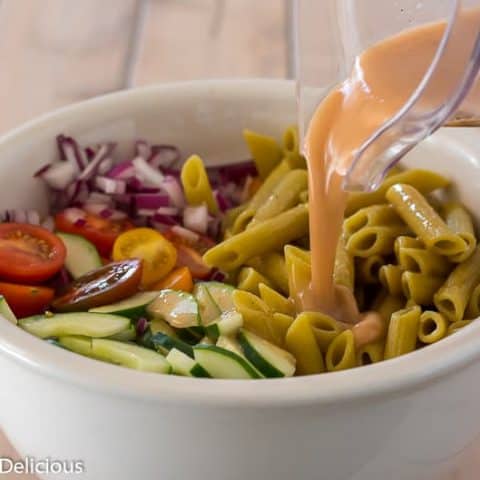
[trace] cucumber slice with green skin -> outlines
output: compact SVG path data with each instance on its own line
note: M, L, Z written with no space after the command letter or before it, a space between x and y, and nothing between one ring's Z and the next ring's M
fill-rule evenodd
M171 372L171 367L163 355L154 351L139 346L134 344L120 342L112 340L94 338L92 341L92 353L94 358L123 366L129 368L142 371L167 374Z
M108 337L109 339L118 341L127 342L134 341L136 338L136 330L134 326L130 325L127 329L116 334Z
M258 374L246 360L233 352L219 347L215 345L198 345L194 347L194 358L209 374L212 378L231 379L252 379L261 378Z
M187 328L200 325L199 306L194 296L189 293L167 289L161 291L155 300L148 305L147 310L148 315L154 318L160 318L164 320L171 326L177 328Z
M167 355L166 359L170 364L172 368L173 373L184 376L196 377L211 378L207 371L200 366L197 362L187 355L181 351L174 348Z
M161 332L157 332L156 334L152 335L151 340L154 349L161 353L161 354L166 355L174 348L193 358L193 350L192 346L182 341L177 338L171 337Z
M201 322L202 326L206 326L215 320L221 314L221 310L214 301L210 294L206 284L203 282L196 284L194 289L193 294L197 300L199 306L199 310Z
M295 358L288 352L252 333L243 329L239 331L238 339L246 358L266 377L288 377L293 376L295 372L296 362Z
M220 336L215 344L219 347L230 351L238 355L247 361L253 369L257 372L258 376L262 378L264 377L248 360L245 356L243 351L238 341L234 338L227 336Z
M204 336L198 343L198 344L209 345L214 345L215 343L212 339L207 336Z
M219 318L215 322L211 324L206 327L206 332L208 336L214 340L217 340L220 335L229 336L235 336L239 330L243 325L243 317L239 312L235 311L230 311L226 312L223 312Z
M64 348L76 353L89 357L93 357L92 346L92 339L88 337L80 336L64 336L58 338L58 343Z
M45 342L60 348L65 349L66 349L58 340L54 339L46 339Z
M6 300L3 296L0 295L0 316L4 317L7 320L16 325L18 321L15 315L10 308Z
M214 282L201 282L207 288L209 293L213 300L220 310L221 312L225 312L230 311L236 309L233 300L233 294L236 288L231 285L219 282L212 281Z
M59 232L55 234L64 242L67 252L65 262L65 266L74 279L78 278L85 274L102 266L103 264L96 247L82 236Z
M20 319L18 323L21 328L38 337L42 338L57 337L73 335L81 335L91 337L108 337L119 333L129 328L130 322L128 318L114 315L82 312L58 314L50 316L39 315Z
M112 304L90 309L89 312L96 313L107 313L124 316L133 319L137 319L146 315L146 309L149 304L157 298L160 292L158 291L146 291L144 292L140 292L124 300Z
M161 332L171 337L178 338L178 336L176 332L168 323L161 319L154 319L150 321L149 328L152 334L152 335L158 332Z

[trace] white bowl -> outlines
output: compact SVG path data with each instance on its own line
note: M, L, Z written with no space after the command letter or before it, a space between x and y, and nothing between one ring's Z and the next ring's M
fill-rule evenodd
M99 480L161 479L232 480L250 478L266 480L387 480L468 480L479 477L464 467L473 465L480 432L480 321L433 346L380 364L333 374L275 380L247 381L202 380L142 373L83 358L41 341L5 321L0 322L0 424L21 454L40 458L83 459L87 472L84 478ZM210 163L235 161L246 157L240 130L247 127L276 135L296 118L293 84L281 81L213 81L153 87L105 96L57 111L25 125L0 140L0 169L3 182L0 192L0 206L5 207L45 207L45 195L40 183L32 179L31 172L54 156L54 136L62 131L85 141L120 139L125 144L137 137L179 145L185 153L198 152ZM476 214L480 190L480 143L473 129L441 132L410 154L408 162L449 174L461 187L462 199ZM72 477L52 474L55 479Z

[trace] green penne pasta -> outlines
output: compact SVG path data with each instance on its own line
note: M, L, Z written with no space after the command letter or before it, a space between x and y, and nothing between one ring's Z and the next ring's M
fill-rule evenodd
M452 321L462 320L471 295L474 289L480 282L480 247L477 246L472 254L468 259L461 263L450 273L445 282L434 296L434 303L437 308L448 320Z
M286 348L286 335L289 329L294 322L294 318L293 316L278 312L273 314L272 329L275 332L276 336L281 338L282 342L279 346L282 348Z
M376 312L381 316L387 329L390 322L392 314L397 311L403 308L405 302L403 297L392 295L385 292L377 298L372 306L372 310Z
M447 319L443 315L438 312L432 311L424 311L420 317L418 332L418 338L422 343L429 344L437 342L446 336L448 331L449 323Z
M283 154L281 146L278 143L275 138L267 135L260 134L250 130L246 129L243 132L243 136L249 150L250 154L254 161L260 178L264 180L270 173L281 161Z
M263 205L259 207L247 228L251 228L260 222L274 217L279 214L293 207L299 203L299 194L306 189L308 185L308 176L305 170L296 169L289 172L282 179L275 187Z
M471 294L465 314L466 318L470 319L474 319L480 317L480 285L477 285L473 290Z
M296 125L290 125L285 131L283 137L283 152L286 158L290 163L293 168L306 168L306 163L305 158L301 155L300 151L299 136L298 129Z
M299 195L299 199L301 203L308 203L309 195L308 190L303 190Z
M308 231L308 209L306 205L300 205L284 212L275 218L267 220L249 229L235 235L215 246L206 252L203 258L207 265L226 271L230 271L241 266L249 259L269 252L281 249L286 244L305 235Z
M389 170L387 173L385 178L387 178L405 171L405 169L400 165L398 164L389 169Z
M270 284L267 278L262 275L253 268L251 267L243 267L239 272L237 279L237 288L248 291L256 295L259 295L259 284L263 284L268 285Z
M369 364L377 363L384 360L384 356L385 344L384 340L379 340L379 341L365 345L358 349L357 350L357 365L360 366L371 365Z
M289 299L285 297L269 286L261 282L258 286L259 293L261 298L268 306L273 312L280 313L287 315L293 316L295 313L295 308L293 302Z
M402 275L404 271L399 265L387 264L389 265L382 265L379 270L378 275L380 283L385 287L392 296L398 297L403 295L402 280Z
M372 227L365 227L355 233L348 238L346 245L346 249L352 256L366 258L375 255L388 255L393 253L393 247L395 238L402 234L406 233L406 227L401 226L395 227L376 226Z
M357 303L359 311L362 311L366 309L367 305L367 295L365 289L362 285L359 285L355 287L354 293L355 299Z
M226 211L224 214L222 221L222 230L225 231L231 228L233 225L235 221L241 213L245 210L246 206L247 205L243 204L236 207L232 208Z
M382 266L384 266L385 261L383 257L379 255L373 255L366 258L361 258L357 259L356 266L356 270L358 273L358 279L365 284L374 284L379 283L379 272Z
M411 185L424 195L440 188L444 188L449 185L449 180L445 177L428 170L416 169L410 169L387 177L377 190L367 193L354 193L349 196L345 213L347 217L351 215L358 210L371 205L387 203L385 196L388 189L395 184L406 184Z
M354 338L353 334L351 330L345 330L334 339L328 348L325 359L326 369L329 371L338 371L356 367L356 354Z
M299 296L310 284L311 280L311 262L310 253L297 247L290 245L286 245L284 250L285 256L287 274L289 286L289 296L294 299L295 302L298 309L302 308Z
M450 335L460 330L471 323L472 323L472 320L461 320L450 323L448 327L447 335Z
M181 171L181 180L187 202L191 205L197 205L206 204L211 214L217 214L219 209L211 187L209 179L202 160L198 155L191 155L184 164Z
M337 246L334 268L334 280L335 284L344 286L345 287L352 291L354 290L355 274L355 267L353 258L347 250L345 243L345 237L342 235Z
M398 259L400 267L411 272L418 272L425 275L436 276L444 276L449 273L452 267L448 259L429 250L422 248L411 248L405 247L399 249L398 255Z
M472 218L466 209L459 202L451 202L443 205L442 213L446 223L449 228L463 239L467 245L467 249L460 255L451 257L452 261L459 263L467 259L473 252L477 243Z
M307 311L298 315L288 330L286 335L285 342L286 348L296 359L296 373L299 375L306 375L320 373L325 370L324 359L311 325L311 317Z
M339 322L329 315L319 312L303 312L303 315L309 318L310 324L318 345L324 354L327 350L332 341L345 329L345 325Z
M420 238L427 248L441 255L452 257L456 256L465 252L468 247L465 241L457 234L450 229L439 215L428 203L423 195L412 186L404 184L395 184L386 192L386 197L394 206L399 214L405 222L415 233Z
M347 238L365 227L382 226L395 226L402 225L403 222L395 210L395 208L390 205L373 205L359 210L351 216L345 219L343 225L343 229L347 237Z
M278 290L282 293L288 295L289 291L287 272L284 255L277 252L272 252L248 260L247 264L253 267L269 280L270 283Z
M385 359L390 359L410 352L415 350L417 339L418 326L420 321L421 309L417 306L412 307L400 310L392 314L391 320L389 326L385 346Z
M400 250L403 248L425 248L424 244L417 238L402 235L397 238L394 243L394 253L398 262Z
M402 275L402 289L405 297L410 300L410 299L417 305L428 306L433 305L433 301L434 295L442 285L445 279L442 277L436 277L415 272L405 271Z

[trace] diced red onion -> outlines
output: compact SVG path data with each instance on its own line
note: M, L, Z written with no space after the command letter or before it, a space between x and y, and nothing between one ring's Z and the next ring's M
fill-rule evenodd
M67 220L71 223L77 225L79 221L80 222L85 222L86 216L85 211L81 209L73 207L65 209L64 213L66 217Z
M87 160L85 152L81 149L79 147L76 141L72 137L68 137L60 134L57 138L57 143L59 148L60 154L61 159L67 161L72 164L77 166L79 170L83 170L87 164Z
M97 171L99 175L106 175L112 168L114 164L113 158L109 157L105 157L100 163Z
M135 205L138 209L151 209L155 210L161 207L165 207L169 205L170 200L168 196L163 194L137 194L133 196L133 200Z
M102 162L110 155L116 145L112 143L102 144L96 153L94 158L91 160L78 177L77 180L88 180L96 175ZM109 169L107 164L107 166L107 172Z
M216 216L214 217L209 215L207 232L209 236L213 238L217 238L220 233L221 229L221 218Z
M175 217L179 215L179 209L175 207L159 207L156 212L157 214L162 215L170 216Z
M109 218L110 220L115 221L123 220L127 218L128 216L126 213L119 210L111 210L111 212Z
M39 213L36 210L30 209L26 211L26 215L27 219L26 218L27 223L31 224L32 225L40 225L40 217Z
M154 168L169 168L171 167L180 160L180 153L177 147L170 145L154 145L151 149L151 154L148 158L149 164Z
M95 150L91 147L86 147L84 150L88 161L91 161L95 156Z
M86 203L83 207L84 210L89 213L103 218L107 218L111 216L111 209L109 205L101 203Z
M95 183L96 187L105 193L110 194L124 194L126 191L126 182L123 180L108 178L110 177L97 176L95 179Z
M183 238L187 241L193 243L197 242L199 240L200 236L195 232L186 228L185 228L178 225L172 227L172 232Z
M257 176L258 174L255 164L252 160L245 161L226 165L207 167L207 171L210 179L210 177L220 176L222 183L226 183L230 181L237 183L242 182L245 177L249 175L252 176Z
M148 327L148 322L146 318L142 317L138 319L136 323L136 331L137 335L143 335L146 331Z
M51 165L50 163L43 166L34 173L33 177L35 178L42 177L45 172L51 168L52 164Z
M107 177L115 179L129 179L135 175L135 169L131 161L125 161L118 164L113 167L106 175Z
M84 203L87 199L90 193L86 182L75 181L66 188L65 192L67 205L71 205L74 204L79 205Z
M42 225L42 227L50 231L53 231L55 228L55 224L54 220L52 216L48 216L43 222Z
M208 278L208 280L213 281L223 282L226 278L226 274L216 269L212 269L212 270Z
M91 192L86 202L88 205L89 203L96 204L104 204L110 206L112 206L112 197L106 194L104 194L96 192Z
M149 186L153 186L159 188L161 188L164 182L165 178L163 174L158 170L151 167L143 157L137 157L131 161L134 166L136 175L143 183Z
M152 219L152 223L153 222L161 223L166 225L173 226L178 225L179 222L177 221L176 217L168 215L164 215L157 213L156 212Z
M171 229L171 225L170 224L160 223L162 222L151 221L150 224L151 228L153 228L161 233L163 233Z
M135 146L136 156L140 156L146 160L148 160L152 153L152 151L150 145L144 140L138 140L135 142Z
M232 208L232 204L227 198L227 197L218 190L214 190L214 195L220 210L224 212L230 208Z
M169 196L172 204L178 208L182 208L185 203L184 197L183 190L179 182L175 177L171 176L165 176L164 181L161 187Z
M137 209L137 215L142 216L151 217L155 215L156 213L156 209L149 209L143 208L141 209Z
M62 190L66 189L68 185L74 181L78 171L76 164L69 162L57 162L59 163L51 164L50 168L46 169L38 175L52 188L58 190Z
M186 228L202 234L206 234L208 225L208 211L207 206L204 204L197 206L188 206L184 209L183 214L183 223Z

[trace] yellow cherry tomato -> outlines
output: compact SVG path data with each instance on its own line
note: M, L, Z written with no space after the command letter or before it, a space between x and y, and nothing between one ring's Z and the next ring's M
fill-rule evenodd
M163 278L174 268L177 258L177 251L173 244L169 241L161 234L155 230L150 228L136 228L127 231L118 236L113 247L113 260L118 261L126 259L135 258L142 259L143 263L142 286L147 287L157 282Z

